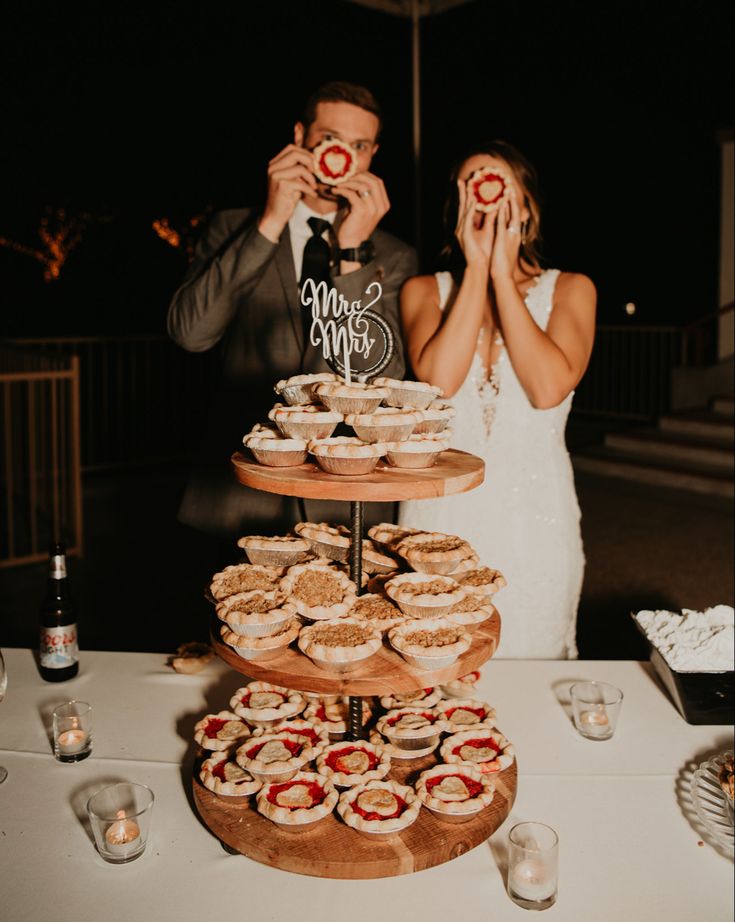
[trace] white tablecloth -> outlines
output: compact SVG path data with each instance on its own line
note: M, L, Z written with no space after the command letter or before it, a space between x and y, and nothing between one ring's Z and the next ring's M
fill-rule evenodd
M197 677L178 676L166 668L162 654L84 653L79 678L55 687L41 681L29 650L4 650L9 676L8 694L0 710L0 761L10 773L0 792L0 917L8 922L36 922L47 917L67 921L244 919L261 922L334 920L356 922L521 919L525 911L512 904L504 890L505 835L514 822L532 819L551 824L560 835L560 881L558 902L545 917L566 922L731 920L733 916L732 857L714 846L693 817L687 794L690 771L700 761L733 745L731 727L692 727L682 720L646 664L634 662L491 662L485 665L477 693L498 709L498 725L514 742L518 754L519 793L511 816L489 842L445 865L409 876L369 881L324 880L285 873L224 852L191 806L192 727L204 713L225 708L233 691L247 680L217 662ZM156 794L150 843L143 857L127 866L110 866L97 855L87 829L84 805L90 789L115 779L147 783ZM617 735L607 743L585 742L572 729L563 703L570 680L592 678L615 682L626 694ZM76 766L54 761L45 728L52 706L73 697L89 701L94 707L94 755Z

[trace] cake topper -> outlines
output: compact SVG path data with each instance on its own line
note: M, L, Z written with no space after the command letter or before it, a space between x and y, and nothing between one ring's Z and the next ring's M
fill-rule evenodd
M332 370L341 375L347 383L351 383L353 371L361 380L377 375L386 368L392 357L395 343L392 329L385 319L372 308L382 297L382 285L376 281L369 284L364 294L371 299L363 307L361 299L351 302L324 281L317 283L312 279L305 279L301 291L301 308L310 308L312 316L309 339L312 346L321 346L323 358Z

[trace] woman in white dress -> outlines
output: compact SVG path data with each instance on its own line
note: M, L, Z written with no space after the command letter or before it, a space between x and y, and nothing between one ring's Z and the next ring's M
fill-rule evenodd
M400 524L462 536L472 544L484 564L502 571L508 584L497 596L502 625L498 656L509 658L576 658L576 617L584 570L579 510L564 432L574 390L587 367L594 339L596 293L592 281L584 275L541 268L538 252L539 210L535 171L522 155L506 142L495 142L473 149L454 172L445 216L454 236L448 248L450 271L416 277L405 283L400 304L407 353L417 379L439 386L456 409L452 446L483 457L486 465L484 484L466 494L400 504ZM509 194L489 213L480 212L467 178L483 166L502 171L509 179Z

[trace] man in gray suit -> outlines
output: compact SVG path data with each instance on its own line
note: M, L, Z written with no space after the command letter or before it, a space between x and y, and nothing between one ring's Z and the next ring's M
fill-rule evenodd
M365 291L373 280L382 283L382 300L373 306L392 326L397 351L383 374L402 378L405 372L398 311L398 294L404 280L417 272L416 254L410 246L377 227L390 205L383 181L369 171L381 128L381 113L373 94L363 87L337 82L324 85L307 102L302 120L294 125L294 143L285 147L269 162L267 199L262 214L250 209L219 212L211 221L182 285L173 296L167 318L169 335L186 350L199 352L220 346L224 376L198 467L189 482L178 519L203 531L231 537L246 530L278 533L292 525L297 514L292 500L239 487L229 467L230 454L241 446L242 435L256 422L264 422L275 399L273 384L296 373L328 370L319 351L305 341L299 286L308 240L320 236L329 242L331 285L350 302L371 300ZM357 160L357 173L338 186L338 193L314 177L312 150L326 139L336 139L350 146Z

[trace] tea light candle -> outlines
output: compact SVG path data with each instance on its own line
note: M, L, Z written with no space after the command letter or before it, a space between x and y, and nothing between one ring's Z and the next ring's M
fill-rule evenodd
M125 819L125 812L121 810L116 813L118 820L110 825L105 832L105 837L107 848L111 854L121 857L126 857L140 847L140 827L134 819Z
M510 887L513 894L525 900L536 901L542 901L551 898L556 890L556 879L547 867L540 861L532 859L526 859L515 865L510 872Z
M607 735L609 732L609 720L606 712L604 706L600 705L593 709L582 711L579 715L579 720L580 724L585 731L591 735Z
M61 732L58 736L57 741L58 748L61 753L65 755L72 755L83 751L87 744L89 738L87 733L80 729L72 729Z

